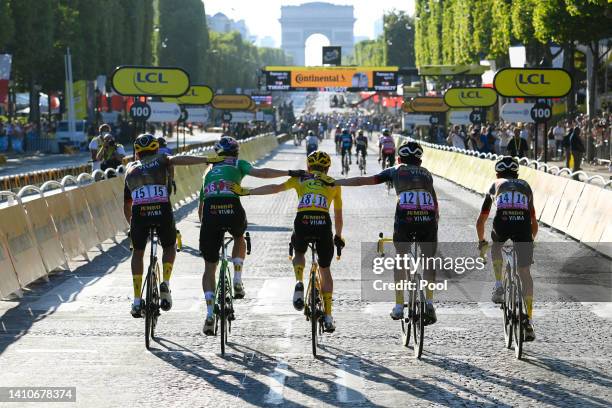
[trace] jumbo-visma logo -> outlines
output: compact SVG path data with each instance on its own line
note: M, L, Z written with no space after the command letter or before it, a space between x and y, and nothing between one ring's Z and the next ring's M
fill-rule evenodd
M497 72L494 78L494 86L499 95L506 97L531 97L536 98L541 97L550 98L566 96L572 88L572 79L568 72L562 69L534 69L506 68Z
M183 70L179 68L167 67L151 67L129 66L117 67L113 73L111 79L112 86L118 94L126 96L161 96L176 97L184 95L189 90L190 84L189 75Z
M450 107L456 108L471 107L488 107L494 105L497 101L497 94L493 88L478 87L476 88L451 88L446 91L444 95L444 102Z

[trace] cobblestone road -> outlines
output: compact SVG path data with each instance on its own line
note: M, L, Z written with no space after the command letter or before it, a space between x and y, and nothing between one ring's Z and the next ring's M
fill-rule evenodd
M105 243L101 251L91 251L92 262L73 262L71 271L34 286L21 300L0 302L0 386L76 386L78 406L116 407L139 406L195 407L214 406L480 406L575 406L605 407L612 401L611 303L537 302L538 289L549 285L536 279L535 314L537 341L526 344L525 360L519 361L504 347L500 311L490 303L437 301L438 324L427 327L423 360L413 360L411 350L400 346L400 324L387 317L392 304L360 301L360 244L375 240L379 230L390 234L395 199L381 186L344 189L346 249L341 260L332 264L335 281L334 307L338 328L333 335L324 335L319 360L311 356L308 322L290 306L294 276L286 253L297 199L292 191L272 197L243 198L253 239L253 255L247 258L245 270L246 299L236 302L237 318L230 337L229 353L221 358L218 339L201 335L204 308L200 286L203 264L197 253L198 222L195 202L178 211L185 250L178 255L172 282L174 308L159 319L158 341L151 352L144 350L143 322L129 316L131 282L128 245L125 237L119 237L119 244ZM443 180L435 179L441 207L440 241L475 241L474 224L482 198ZM300 167L305 157L301 149L287 143L259 164L284 169ZM564 242L577 249L579 245L543 228L538 240ZM261 185L261 181L247 177L243 185ZM378 168L374 156L370 156L370 169ZM326 140L324 148L331 152L333 145ZM336 162L333 174L340 173Z

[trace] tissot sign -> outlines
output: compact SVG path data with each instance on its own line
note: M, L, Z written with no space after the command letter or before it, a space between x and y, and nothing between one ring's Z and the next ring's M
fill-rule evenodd
M497 94L494 89L482 87L477 88L451 88L446 91L444 95L444 102L450 107L456 108L471 107L488 107L494 105L497 101Z
M115 69L111 77L111 83L115 91L119 94L125 96L159 96L176 97L184 95L189 90L190 84L189 74L180 68L167 67L121 66Z
M498 94L505 97L546 98L564 97L572 90L572 79L569 73L562 69L551 69L541 68L537 69L523 68L504 68L496 73L494 80L494 86Z

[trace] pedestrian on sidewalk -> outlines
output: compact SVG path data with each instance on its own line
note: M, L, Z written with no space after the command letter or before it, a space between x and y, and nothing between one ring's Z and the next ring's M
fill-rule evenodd
M555 126L552 131L554 139L555 147L555 152L554 157L558 159L563 159L563 141L565 134L565 129L561 126L562 122L558 122Z
M521 136L521 128L517 127L514 130L514 134L508 143L507 147L507 151L510 156L522 158L527 156L527 152L529 151L529 147L526 139Z
M581 128L576 124L565 137L563 143L566 153L566 167L572 170L572 172L576 172L580 170L583 156L586 149L580 135L581 135ZM579 177L574 174L573 179L579 181Z
M105 123L100 126L99 129L98 136L93 137L88 146L91 155L92 165L92 172L100 168L100 162L97 158L98 152L103 143L103 135L108 134L106 133L111 133L111 129L110 125Z
M123 146L115 142L114 136L110 133L106 133L103 137L103 143L97 154L97 160L100 161L100 169L104 171L109 168L113 168L114 169L121 165L126 153Z

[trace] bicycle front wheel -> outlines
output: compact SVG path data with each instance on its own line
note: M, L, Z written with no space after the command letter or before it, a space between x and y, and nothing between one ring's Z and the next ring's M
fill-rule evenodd
M424 319L425 297L423 291L415 289L412 293L412 312L413 340L414 346L413 353L415 358L420 359L422 355L424 334ZM415 276L415 281L419 282L421 277Z
M150 348L150 341L153 334L153 310L152 312L153 292L152 288L153 286L153 277L152 265L150 265L148 271L145 282L146 289L145 292L145 303L144 307L145 315L145 346L148 351Z

